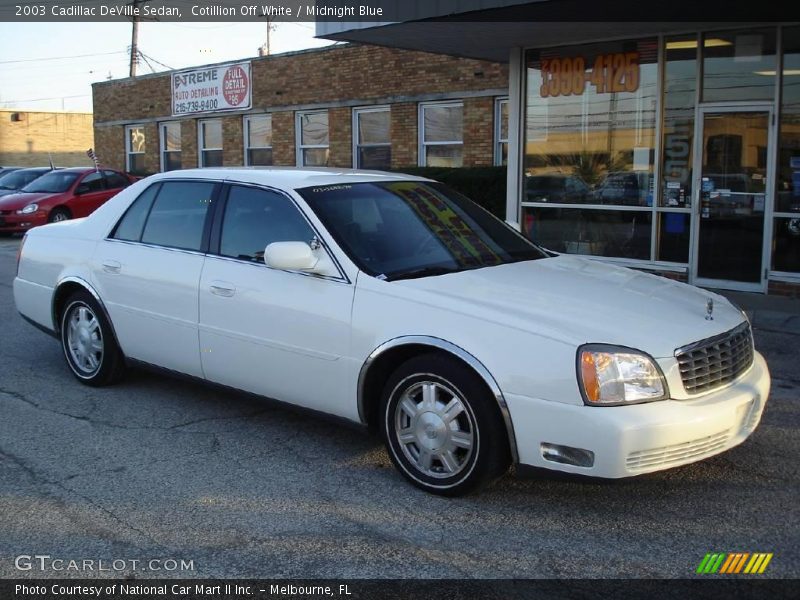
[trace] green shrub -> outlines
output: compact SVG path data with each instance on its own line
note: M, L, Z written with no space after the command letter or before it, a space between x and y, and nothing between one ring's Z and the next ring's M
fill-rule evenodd
M445 184L476 202L503 220L506 214L506 167L469 167L455 168L433 167L421 167L413 166L395 169L395 171L434 179Z

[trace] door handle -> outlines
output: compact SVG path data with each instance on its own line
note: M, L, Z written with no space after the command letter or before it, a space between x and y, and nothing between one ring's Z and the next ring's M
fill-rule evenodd
M210 285L210 289L211 293L219 296L226 297L230 297L234 296L236 290L234 285L232 283L221 281L213 281Z
M118 262L113 260L106 260L102 262L102 267L104 272L112 274L117 274L121 272L122 265Z

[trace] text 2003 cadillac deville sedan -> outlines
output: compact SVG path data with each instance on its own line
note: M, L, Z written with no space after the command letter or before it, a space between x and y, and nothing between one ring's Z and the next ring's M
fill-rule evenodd
M771 384L766 362L754 349L749 323L743 313L722 297L674 281L573 256L558 256L541 249L467 199L431 180L376 172L276 169L204 169L159 174L130 186L85 219L34 228L24 239L13 291L19 312L28 320L60 337L67 363L77 379L92 386L113 383L132 360L357 421L381 431L392 461L407 480L432 493L455 495L473 490L506 472L510 462L608 478L636 475L700 460L742 443L758 425Z

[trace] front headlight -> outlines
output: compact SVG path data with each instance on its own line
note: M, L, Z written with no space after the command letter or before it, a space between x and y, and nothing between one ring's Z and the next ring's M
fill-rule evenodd
M588 405L598 406L619 405L662 400L668 398L668 391L665 379L659 367L653 359L640 351L629 348L599 344L587 344L578 349L577 363L579 383L584 401Z
M33 203L33 204L26 205L26 206L21 209L16 211L16 214L20 214L22 215L27 214L31 214L37 211L38 209L38 204Z

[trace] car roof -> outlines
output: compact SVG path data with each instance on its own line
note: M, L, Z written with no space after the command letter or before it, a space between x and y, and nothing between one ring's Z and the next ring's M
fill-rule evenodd
M56 168L60 172L70 172L83 173L91 171L95 171L95 167L71 167L67 168ZM110 169L104 169L105 170L112 170Z
M49 167L32 167L30 168L22 168L16 169L17 171L30 172L46 172L51 170L51 168Z
M298 189L306 187L353 183L399 181L432 181L424 177L379 171L317 167L232 167L216 168L212 167L172 171L151 176L155 179L172 179L195 178L219 180L223 179L245 183L250 183L294 189Z

